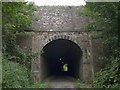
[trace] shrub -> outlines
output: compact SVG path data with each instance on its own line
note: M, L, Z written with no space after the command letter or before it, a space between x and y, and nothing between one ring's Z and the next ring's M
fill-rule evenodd
M20 88L27 87L29 84L29 75L27 69L26 67L25 69L25 66L19 64L14 62L12 62L6 59L3 59L3 80L2 84L3 88Z
M94 85L97 87L111 88L118 88L119 87L118 83L119 85L119 77L120 75L118 71L119 70L118 63L118 59L114 60L113 59L111 64L107 66L108 67L100 71L96 74L96 79L95 77Z

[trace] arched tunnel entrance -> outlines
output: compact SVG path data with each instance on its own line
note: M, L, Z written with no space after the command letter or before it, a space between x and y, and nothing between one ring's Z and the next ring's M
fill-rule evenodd
M82 51L78 45L72 41L71 40L63 39L56 39L58 40L54 40L49 43L43 47L42 53L41 56L44 61L45 64L47 69L47 76L70 76L75 78L79 78L80 74L80 65L82 64L80 64L82 56Z

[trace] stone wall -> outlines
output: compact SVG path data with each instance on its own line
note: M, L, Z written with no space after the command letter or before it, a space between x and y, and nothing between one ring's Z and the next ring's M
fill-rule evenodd
M81 49L81 50L83 53L81 59L81 65L77 68L81 68L80 69L79 75L81 80L88 83L92 81L94 77L94 73L95 73L100 70L103 66L104 61L100 61L99 57L103 55L104 55L103 45L102 44L100 40L96 39L91 39L90 37L90 33L86 32L60 32L54 31L54 32L49 31L45 32L41 31L43 32L33 32L32 35L18 35L17 40L17 42L23 50L26 50L32 48L32 52L34 53L38 53L38 57L34 59L31 66L32 66L31 70L32 72L32 76L34 81L40 81L42 80L48 75L47 66L45 65L44 58L43 59L40 55L41 51L46 45L52 41L59 39L65 39L70 40L77 44Z
M98 39L94 39L90 41L92 41L92 50L93 54L92 52L93 56L93 60L94 64L93 62L94 68L94 73L95 73L101 70L101 68L103 68L105 63L104 59L103 61L102 58L104 55L104 51L105 53L104 48L104 47L102 43L102 40Z
M80 77L83 81L87 82L91 82L93 73L92 70L93 62L92 64L91 45L91 41L89 37L89 33L87 32L36 32L33 37L32 47L32 51L36 53L38 53L42 52L41 51L45 45L46 45L50 42L54 40L61 39L65 39L70 40L77 44L81 49L83 53L82 59L80 67L77 68L80 68L81 67ZM44 69L40 70L42 69L40 68L44 68L42 61L43 62L40 58L40 54L39 55L39 57L35 60L34 61L32 67L32 71L34 75L37 78L34 80L42 80L44 77L45 74L42 73L45 73L41 71ZM41 78L42 76L43 78Z
M89 18L85 16L78 16L77 12L78 10L83 11L84 7L82 6L75 6L77 7L73 6L40 6L36 12L34 13L33 18L33 26L32 24L33 30L38 31L83 31L83 27L89 23L87 22L90 22Z
M31 49L32 49L32 38L34 33L28 32L26 33L22 33L18 34L16 39L17 43L23 50L27 51Z

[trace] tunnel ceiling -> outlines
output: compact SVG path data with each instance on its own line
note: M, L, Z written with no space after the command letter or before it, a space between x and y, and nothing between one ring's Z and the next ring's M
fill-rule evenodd
M57 74L63 73L62 72L62 68L64 64L68 64L68 70L69 68L68 72L70 76L71 75L76 76L76 75L79 70L78 71L81 55L82 57L82 52L79 46L73 42L69 40L63 39L60 39L52 41L46 45L43 49L44 54L43 52L42 56L44 59L46 63L46 66L47 64L50 72L50 73Z

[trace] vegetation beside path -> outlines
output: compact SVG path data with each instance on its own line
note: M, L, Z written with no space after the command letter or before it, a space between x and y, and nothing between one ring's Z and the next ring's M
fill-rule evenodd
M94 87L111 88L120 88L120 69L120 40L118 36L119 22L117 21L120 21L120 2L87 2L85 6L85 11L81 13L79 10L79 15L84 15L91 18L93 21L87 26L85 28L87 31L92 32L99 30L100 30L103 32L94 36L92 36L92 39L101 39L102 42L104 47L103 49L104 51L104 56L99 57L98 60L104 61L104 65L102 69L98 72L95 74L95 78L93 83L94 85Z
M2 52L3 60L2 58L3 64L3 80L2 84L3 88L28 88L26 87L35 88L43 88L47 87L47 84L42 82L34 83L31 79L31 75L30 71L31 67L31 63L33 59L36 55L31 52L31 49L26 49L28 50L24 51L17 45L16 38L18 34L25 35L29 35L23 30L31 26L32 22L31 20L33 13L37 8L38 7L33 4L35 3L17 2L2 2L2 46ZM92 32L92 31L97 30L99 29L103 31L102 34L95 37L93 38L99 38L103 40L103 43L105 47L104 51L108 51L105 56L101 57L106 63L104 68L99 72L95 75L95 79L93 83L94 87L113 88L117 88L119 87L120 79L119 80L120 75L119 70L120 72L120 56L119 58L120 52L119 53L120 47L120 42L118 38L118 21L120 14L120 3L107 3L103 2L105 3L87 3L85 7L85 10L83 14L93 19L93 22L88 25L85 29ZM79 12L81 16L82 13Z

